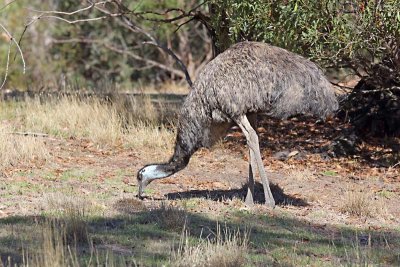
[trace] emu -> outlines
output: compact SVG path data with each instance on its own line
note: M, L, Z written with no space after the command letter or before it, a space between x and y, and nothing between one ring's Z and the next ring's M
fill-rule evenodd
M253 204L254 196L254 176L258 172L262 181L265 197L265 204L274 208L275 204L261 157L258 138L255 128L257 113L265 113L273 117L282 119L298 114L309 114L324 118L336 110L338 105L332 86L317 66L310 61L298 55L281 48L258 42L242 42L234 45L208 63L201 72L193 85L192 89L186 98L180 111L174 154L167 163L146 165L138 171L137 177L139 189L138 196L141 197L145 188L150 182L167 177L185 168L194 152L202 147L209 147L220 138L224 136L229 128L236 124L245 135L250 154L248 182L248 188L245 202L248 206Z

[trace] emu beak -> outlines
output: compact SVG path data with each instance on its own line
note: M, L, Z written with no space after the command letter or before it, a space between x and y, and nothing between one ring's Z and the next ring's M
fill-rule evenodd
M141 200L143 198L142 193L143 195L144 189L143 185L141 181L138 181L139 188L138 189L138 196Z
M140 181L138 181L139 188L138 191L138 197L141 198L142 198L142 195L144 190L143 189L142 182Z
M142 197L145 187L145 186L142 175L139 171L137 175L138 187L138 196L141 200L143 197Z
M140 199L144 199L143 198L144 191L146 187L151 181L151 180L143 176L141 172L139 172L137 176L138 186L138 195L137 195Z

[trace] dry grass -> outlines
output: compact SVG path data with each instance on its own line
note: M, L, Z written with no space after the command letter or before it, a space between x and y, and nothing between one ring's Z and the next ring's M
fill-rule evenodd
M147 210L146 206L144 205L143 201L140 200L135 198L124 198L119 200L114 204L114 208L118 210L120 212L126 214L133 214Z
M95 98L82 98L71 96L65 96L58 99L50 99L44 102L37 100L29 100L17 110L18 115L25 130L46 133L55 136L59 136L65 138L71 137L88 139L100 146L115 145L125 144L127 147L136 148L143 148L171 150L174 142L175 133L173 129L168 129L164 126L156 123L158 116L157 112L147 97L137 100L125 100L116 99L114 104L106 103Z
M33 233L40 233L34 247L23 250L23 262L22 266L45 267L63 267L70 266L74 267L83 266L132 266L132 264L119 257L115 257L112 251L107 249L101 251L96 249L93 244L89 235L88 217L86 213L90 210L90 203L81 198L64 197L60 194L46 196L46 206L58 214L49 218L38 222L37 227ZM80 258L81 249L89 251L90 258L83 262Z
M145 95L141 97L128 97L130 98L117 97L113 102L119 113L120 114L124 114L125 119L129 124L133 124L139 121L149 122L154 123L159 119L160 115L151 101L150 97Z
M127 121L127 125L123 139L125 146L133 148L146 148L152 150L163 150L164 153L171 150L174 144L174 140L176 135L174 126L167 127L163 124L158 123L158 119L163 116L160 112L162 113L163 108L157 110L151 102L149 97L143 96L145 97L135 99L131 98L130 103L126 104L117 103L118 109L120 114L125 114L125 121Z
M60 225L58 220L48 219L37 225L37 230L40 234L37 240L35 248L25 249L23 251L23 263L18 266L29 267L68 267L91 266L107 266L111 267L118 266L136 266L134 262L126 261L123 257L117 256L110 250L100 251L95 248L91 242L87 248L89 252L90 258L83 261L79 256L80 251L77 243L70 243L67 236L69 224Z
M343 213L358 217L364 217L379 218L383 219L391 217L386 207L385 200L379 197L375 197L371 194L366 193L361 191L353 190L348 190L344 195L343 201L340 210Z
M32 251L25 251L23 256L24 260L22 266L43 267L50 267L79 266L78 258L77 254L76 249L72 246L67 245L65 241L65 229L60 229L57 223L51 220L47 220L47 221L40 225L38 225L41 235L39 236L37 249Z
M41 202L41 208L53 214L63 214L68 213L69 210L81 210L85 213L91 212L93 207L92 203L80 197L74 196L69 196L62 193L49 193L44 196Z
M131 149L141 150L143 158L150 158L154 160L164 160L164 156L171 153L174 143L176 129L172 126L166 126L157 122L157 112L152 105L149 99L145 97L138 102L134 103L121 102L117 99L113 104L93 98L81 98L77 96L65 96L58 99L49 99L44 102L38 99L22 102L18 105L7 105L15 116L11 122L3 121L0 127L0 173L4 172L6 167L15 166L20 166L32 160L42 163L50 156L45 141L48 139L39 137L12 135L13 127L23 132L33 132L49 134L51 139L54 136L64 138L72 138L89 140L95 145L103 148L121 146ZM4 126L7 122L10 126Z
M136 148L142 148L144 147L148 149L160 149L166 151L171 151L173 147L174 143L175 135L175 131L167 128L162 125L156 125L151 123L141 122L137 122L130 126L127 133L125 134L124 139L126 143L126 146Z
M24 136L12 134L13 130L11 127L0 125L0 172L4 170L5 168L13 166L17 164L26 163L33 160L38 161L43 161L49 158L49 153L46 147L43 139L30 136Z
M248 238L249 236L248 231L241 235L239 231L231 231L226 227L222 231L220 225L217 225L217 231L213 237L204 238L197 244L191 244L187 233L182 234L181 241L178 250L172 253L171 266L189 267L202 266L211 267L215 266L228 267L236 267L245 266L247 261L246 256L248 252Z
M15 110L20 104L19 102L9 101L4 101L0 99L0 121L5 120L11 120L15 119Z
M93 98L82 100L77 97L70 97L66 96L59 99L50 100L43 102L36 100L29 100L24 107L19 110L19 115L22 119L25 127L30 130L43 132L53 135L65 137L82 137L87 138L99 144L109 144L114 145L119 142L122 136L122 123L121 118L114 107L108 104L104 103L97 99Z
M366 193L357 191L349 190L349 191L345 193L340 211L343 213L346 213L354 216L363 217L370 217L373 215L373 211L371 205L371 200L370 202L369 197Z
M166 204L163 202L160 207L160 208L152 210L149 215L152 221L156 222L159 227L166 230L175 231L182 231L188 222L188 214L186 210Z
M60 223L65 230L65 237L67 244L86 244L89 242L88 231L88 224L85 215L82 210L74 210L70 209L66 216Z
M24 251L23 256L24 261L23 266L53 267L76 266L80 266L77 249L77 245L82 244L89 244L88 226L86 219L85 211L86 207L85 202L77 198L70 198L64 197L60 194L50 195L46 198L45 205L58 213L56 217L52 217L39 222L36 229L32 233L40 233L35 247Z
M316 171L308 169L309 168L302 169L298 169L298 167L293 167L296 168L291 170L286 174L290 177L295 180L300 181L312 181L316 179L317 178L317 174Z
M190 88L185 84L178 84L174 82L165 82L159 85L154 85L154 84L146 86L141 86L139 92L144 93L152 93L154 94L159 93L180 94L188 94L190 90Z
M46 196L45 201L43 201L43 209L54 214L56 217L57 223L58 221L59 228L63 229L65 241L69 244L75 244L88 243L88 232L87 215L91 210L92 206L90 202L84 200L78 197L68 197L61 194L56 193L54 194L50 194Z

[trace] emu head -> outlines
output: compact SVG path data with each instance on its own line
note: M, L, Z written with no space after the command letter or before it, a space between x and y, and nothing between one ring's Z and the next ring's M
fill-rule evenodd
M165 165L159 164L150 164L152 165L147 165L140 169L137 174L137 179L139 188L138 195L140 197L141 197L143 193L146 186L151 182L156 179L159 179L164 178L171 175L173 172L165 168Z

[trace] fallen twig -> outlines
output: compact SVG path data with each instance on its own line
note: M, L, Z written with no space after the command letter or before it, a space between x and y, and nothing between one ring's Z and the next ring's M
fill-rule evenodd
M394 168L400 165L400 161L398 162L392 166L390 167L393 168Z
M28 132L10 132L7 134L19 135L26 136L41 137L47 137L50 135L42 133Z

